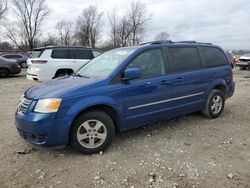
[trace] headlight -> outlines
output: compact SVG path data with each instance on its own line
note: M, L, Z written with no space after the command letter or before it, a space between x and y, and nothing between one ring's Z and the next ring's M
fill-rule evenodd
M58 98L51 98L49 99L42 99L38 100L38 101L36 105L34 110L35 112L44 113L50 113L57 112L61 103L62 99Z

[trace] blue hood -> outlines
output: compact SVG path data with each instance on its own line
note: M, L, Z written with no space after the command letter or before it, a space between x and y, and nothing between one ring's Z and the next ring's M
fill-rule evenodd
M71 77L65 77L61 78L45 83L33 87L26 91L25 94L28 98L32 99L51 98L56 97L60 97L67 92L80 88L84 86L88 86L89 85L97 82L100 81L95 79L78 77L74 76L69 76Z

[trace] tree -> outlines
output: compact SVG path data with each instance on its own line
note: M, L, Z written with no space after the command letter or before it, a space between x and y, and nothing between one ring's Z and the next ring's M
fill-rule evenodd
M48 33L46 37L40 40L39 41L39 46L49 46L58 45L59 41L58 43L58 38L52 34L50 33Z
M118 22L117 13L116 9L113 9L110 14L108 12L107 14L109 21L110 26L111 28L110 33L111 45L113 45L113 47L117 47L121 46L119 44L118 33L117 28L118 30ZM109 43L108 45L110 45Z
M111 29L110 34L111 42L113 45L113 47L117 47L126 46L129 44L129 41L131 33L131 25L130 21L127 17L129 16L125 15L119 20L118 21L117 15L115 9L114 9L112 13L108 15L110 26L111 24Z
M61 45L68 45L72 44L73 40L73 23L69 21L64 20L60 20L62 21L57 22L56 27L57 30L59 35L59 41Z
M148 15L147 12L146 8L146 4L139 1L135 2L132 2L131 6L128 10L126 14L124 15L119 19L117 16L115 9L109 14L108 15L110 26L111 26L110 37L114 47L126 46L131 45L137 45L143 38L145 34L146 28L147 25L151 18L151 15Z
M30 50L37 46L38 38L39 38L41 34L41 27L44 20L48 15L49 13L49 9L47 5L46 4L46 0L13 0L14 11L16 15L18 21L16 27L13 31L13 28L7 27L8 34L7 35L9 39L19 46L24 45Z
M146 27L148 23L151 19L152 15L147 15L146 4L140 1L136 1L138 2L132 2L129 12L129 18L131 25L131 44L134 45L139 44L145 34Z
M7 1L0 0L0 20L3 18L5 13L6 13L7 9Z
M118 26L117 30L118 40L119 46L128 46L130 42L130 38L132 31L131 23L129 21L126 16L123 16Z
M162 32L158 33L155 37L155 40L160 41L164 41L169 40L170 35L166 32Z
M77 21L76 36L80 44L83 45L88 46L95 47L98 40L100 36L101 32L102 23L102 19L103 13L98 13L97 7L95 6L90 6L84 9L83 9L82 13L79 17Z

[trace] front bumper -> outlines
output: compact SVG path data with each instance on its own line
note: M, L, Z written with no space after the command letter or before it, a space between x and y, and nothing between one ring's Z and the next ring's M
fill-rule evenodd
M15 122L18 133L28 142L36 145L52 147L53 146L57 146L66 145L68 144L70 128L70 124L68 120L64 118L65 119L60 119L56 118L56 114L55 113L51 114L46 114L30 112L26 115L22 115L17 113L15 115Z
M250 63L246 62L240 62L235 64L237 65L235 66L240 67L246 67L250 66Z

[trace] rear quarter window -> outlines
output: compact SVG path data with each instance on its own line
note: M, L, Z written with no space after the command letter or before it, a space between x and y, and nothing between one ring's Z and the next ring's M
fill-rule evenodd
M223 65L227 64L227 60L224 54L220 49L212 47L199 47L199 50L202 57L203 61L205 67L210 67Z
M173 72L180 72L198 69L201 68L201 63L197 48L195 47L174 47L172 48L168 48L170 64L170 71Z

